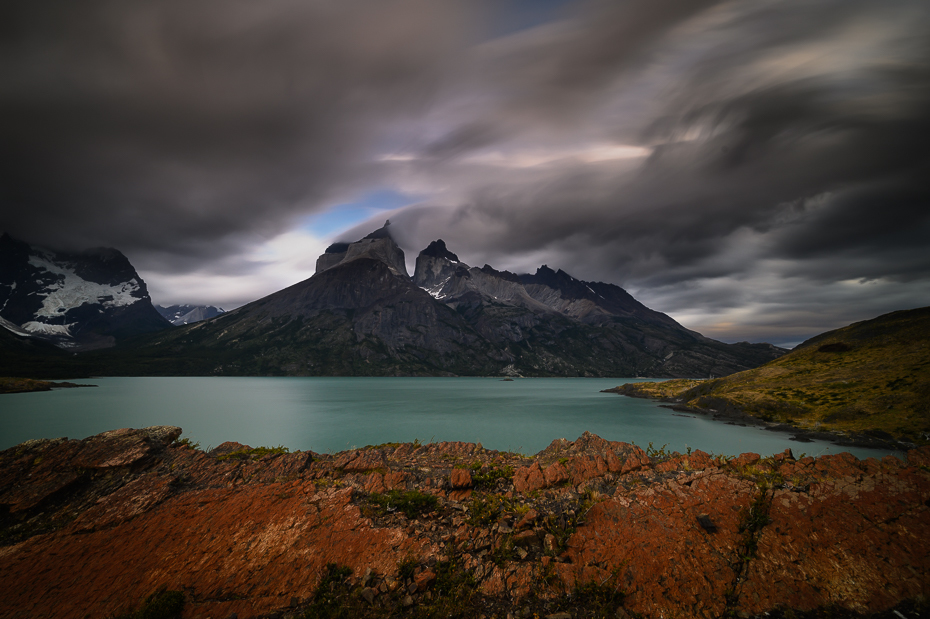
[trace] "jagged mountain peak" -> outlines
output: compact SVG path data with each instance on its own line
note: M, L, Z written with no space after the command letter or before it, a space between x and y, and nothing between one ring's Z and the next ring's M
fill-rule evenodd
M184 304L178 304L169 306L155 305L155 309L166 319L176 326L181 326L194 323L213 318L226 312L223 308L212 306Z
M122 259L128 261L124 254L115 248L105 247L98 247L85 250L81 252L83 256L98 258L103 261L116 260Z
M432 242L423 250L420 253L425 256L440 258L444 258L453 262L459 262L459 257L455 254L449 251L445 243L441 238Z
M500 278L507 281L513 282L518 284L521 283L519 275L506 270L502 271L497 270L486 263L480 270L484 274Z
M409 274L407 273L404 253L393 239L389 230L390 222L388 219L383 227L371 233L358 241L352 243L338 242L330 245L318 259L316 265L316 273L319 274L338 265L362 258L371 258L386 263L394 275L409 279Z
M185 373L247 375L378 375L518 374L544 376L683 376L720 375L758 365L779 355L779 351L714 342L682 327L671 318L645 307L616 285L584 282L544 265L533 275L518 275L489 266L468 267L438 239L418 255L413 281L406 273L403 253L385 229L353 243L335 244L317 260L318 272L308 279L215 318L158 333L147 340L138 356L110 357L123 373L131 362L144 373L174 374L182 366ZM20 344L22 321L13 321L14 330L4 329L0 336ZM50 284L58 276L42 271ZM30 264L28 252L17 264ZM150 362L152 351L161 361ZM64 328L61 321L47 324Z
M428 292L436 299L453 307L488 305L519 307L536 315L555 313L590 324L602 324L606 321L631 318L678 329L685 329L666 314L649 309L617 285L579 280L561 269L555 270L543 263L534 274L517 275L508 271L500 271L487 264L480 268L470 267L449 250L440 238L418 254L414 283Z
M350 243L346 242L337 242L332 244L326 248L325 253L334 254L345 253L350 245Z
M393 240L390 230L391 221L388 219L382 227L365 236L363 240L366 239L378 239L389 238Z

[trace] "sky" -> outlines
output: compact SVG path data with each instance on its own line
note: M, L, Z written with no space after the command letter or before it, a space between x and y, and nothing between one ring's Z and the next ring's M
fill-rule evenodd
M412 269L416 254L438 237L467 264L531 273L543 263L581 279L614 283L690 328L723 341L767 341L787 347L829 329L888 312L930 305L930 4L924 0L268 0L63 1L4 3L0 21L0 232L55 250L108 246L122 250L144 278L155 303L208 303L230 309L312 276L317 256L333 241L355 241L388 219Z

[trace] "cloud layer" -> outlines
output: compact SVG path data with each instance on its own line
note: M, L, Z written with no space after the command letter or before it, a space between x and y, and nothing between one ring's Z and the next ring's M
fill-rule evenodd
M582 278L617 282L654 307L713 337L791 342L877 313L930 303L930 67L930 7L922 1L834 0L741 2L648 0L567 2L554 20L496 37L500 3L436 3L423 0L324 2L217 2L63 3L41 10L31 4L3 9L0 43L0 112L10 121L0 127L0 228L34 242L60 246L113 245L127 253L169 301L245 302L262 290L254 284L279 263L272 246L293 248L300 219L369 191L388 189L419 198L389 215L405 250L414 253L439 236L468 263L528 271L545 262ZM227 298L181 299L181 282L230 274ZM384 219L382 215L340 235L352 240ZM334 239L306 238L308 251Z

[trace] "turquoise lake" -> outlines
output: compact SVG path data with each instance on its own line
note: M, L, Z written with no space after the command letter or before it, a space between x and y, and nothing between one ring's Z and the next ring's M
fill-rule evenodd
M770 455L790 447L796 454L816 455L849 451L861 458L887 455L887 451L838 447L827 442L792 442L786 434L738 426L671 411L652 402L600 391L635 379L538 378L503 381L498 378L276 378L147 377L141 378L100 378L72 381L99 386L0 396L0 450L32 438L82 438L115 428L172 425L183 427L184 436L206 448L228 441L328 453L371 444L413 441L478 441L486 448L534 454L559 437L573 440L587 430L608 439L684 451L689 447L720 454L736 454L749 451Z

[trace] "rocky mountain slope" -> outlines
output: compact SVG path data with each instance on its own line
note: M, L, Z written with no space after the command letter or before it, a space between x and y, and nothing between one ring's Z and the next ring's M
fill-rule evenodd
M158 604L181 610L184 618L336 616L367 617L634 617L834 617L883 612L882 618L925 616L930 568L930 446L908 452L905 459L858 460L848 454L795 459L790 451L762 459L757 453L724 458L695 450L687 455L650 451L586 433L574 442L559 438L536 456L490 451L471 443L391 444L326 455L225 443L207 453L177 440L180 427L111 431L82 440L33 440L0 453L0 617L109 617Z
M333 244L319 259L315 276L214 319L145 338L130 349L97 358L102 368L93 372L237 375L515 375L538 376L696 376L721 375L756 366L784 353L768 344L723 344L689 331L664 314L650 310L615 285L583 282L544 267L534 275L518 276L486 266L482 269L467 267L438 240L419 254L414 278L407 275L403 251L394 243L387 226L354 243Z
M567 375L586 374L670 377L679 376L716 376L729 374L741 367L754 367L786 352L766 344L723 344L684 328L667 315L647 308L617 285L577 280L563 271L554 271L543 264L535 274L518 275L486 265L481 268L467 266L439 240L430 244L417 258L414 282L437 300L458 311L485 339L512 352L515 370L524 374L549 373Z
M761 367L711 381L673 381L651 385L626 385L616 389L627 395L664 398L698 410L737 411L770 422L808 430L834 431L922 443L930 442L930 307L895 312L822 334L803 343L788 354Z
M32 247L5 234L0 239L0 328L20 338L33 338L50 342L61 348L76 351L110 347L119 340L164 329L171 325L153 308L144 282L126 258L118 250L101 248L77 253L63 253Z
M158 304L154 306L160 315L169 321L172 325L181 326L194 323L213 318L225 312L224 309L213 306L181 304L164 307Z

